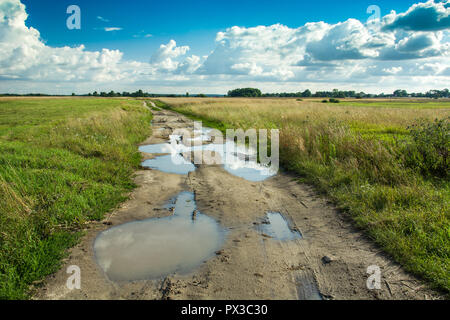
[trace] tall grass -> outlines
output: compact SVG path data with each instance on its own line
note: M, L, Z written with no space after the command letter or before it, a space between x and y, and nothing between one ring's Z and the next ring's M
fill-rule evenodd
M150 114L139 101L104 99L1 99L0 104L0 299L24 299L28 297L30 284L57 270L66 249L74 245L87 222L100 219L126 197L126 192L134 187L131 177L134 169L139 165L140 156L135 145L149 135Z
M448 102L442 102L439 108L421 108L420 104L407 108L390 106L388 101L380 101L380 108L370 104L354 106L332 105L306 101L263 99L211 99L207 100L173 99L161 99L174 110L206 120L211 124L218 123L222 126L247 128L280 128L280 160L283 167L298 173L301 181L313 184L322 192L326 193L338 206L353 217L355 223L408 270L428 280L437 288L450 292L450 187L448 176L441 173L449 170L448 158L442 160L449 148L448 118L450 111ZM440 175L432 169L437 165ZM433 119L438 119L437 124L433 124ZM419 117L423 122L416 122Z

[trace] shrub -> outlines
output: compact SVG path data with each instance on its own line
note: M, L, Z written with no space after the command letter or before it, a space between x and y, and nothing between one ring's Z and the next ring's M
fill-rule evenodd
M406 165L413 168L418 169L425 175L430 175L448 178L450 166L449 160L450 146L450 125L449 118L434 121L426 120L420 120L408 128L410 134L411 140L406 143L404 147L404 157Z
M330 98L329 101L331 103L340 103L340 100L332 98Z

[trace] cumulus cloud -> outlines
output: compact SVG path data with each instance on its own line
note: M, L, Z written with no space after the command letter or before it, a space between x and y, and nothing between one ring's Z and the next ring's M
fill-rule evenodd
M240 76L247 75L250 79L289 81L326 81L332 79L351 80L357 78L365 78L377 81L369 76L400 76L411 70L412 66L405 68L400 61L423 60L438 58L443 66L449 64L449 52L448 31L426 32L383 30L375 32L366 24L354 19L332 25L322 22L310 23L295 29L283 25L261 26L249 28L233 27L217 34L217 47L208 57L202 66L197 69L197 74L208 75L221 75Z
M192 74L201 66L202 60L200 57L193 55L189 57L188 57L182 62L177 65L177 68L176 73L185 74Z
M319 40L309 42L306 47L306 52L313 58L321 61L344 60L375 58L378 56L377 46L373 45L375 41L369 31L360 21L354 19L350 19L342 23L339 23L330 27L324 32L324 36Z
M225 74L238 75L249 74L256 77L274 77L278 76L283 79L288 79L293 77L292 66L302 58L305 50L304 43L311 39L321 38L321 35L315 33L323 33L323 28L329 26L323 23L310 24L298 29L292 29L286 26L278 24L271 26L260 26L251 28L233 27L228 29L224 32L219 32L216 38L217 47L208 57L204 63L197 72L201 74Z
M402 29L410 31L435 31L449 29L450 27L450 1L435 2L431 0L427 2L415 4L408 9L406 13L397 14L393 11L383 19L385 23L383 30L389 30Z
M115 81L123 79L127 76L123 71L133 65L128 62L122 62L123 55L120 51L105 49L93 52L87 51L83 45L76 48L68 47L55 48L46 46L40 38L39 31L31 27L27 27L25 23L27 16L24 5L18 0L7 0L0 3L0 76L4 79L22 79L56 81Z
M151 56L150 62L154 65L163 70L169 71L173 71L177 69L179 65L178 58L183 56L191 49L187 46L178 47L175 40L171 40L167 45L162 44L158 50Z

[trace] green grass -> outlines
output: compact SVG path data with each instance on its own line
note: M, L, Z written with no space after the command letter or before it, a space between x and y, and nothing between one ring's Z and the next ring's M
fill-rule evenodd
M135 187L132 181L133 172L138 166L141 158L136 145L150 134L151 115L148 110L142 107L140 101L107 99L20 99L16 100L0 100L0 299L28 299L30 285L58 269L67 249L76 243L86 223L91 220L99 220L126 198L127 193Z
M436 108L432 110L425 108L398 110L398 105L405 102L394 102L394 107L385 109L352 107L307 102L301 103L285 100L251 100L245 99L208 101L164 99L165 106L219 129L228 128L280 128L280 161L283 168L297 173L301 182L312 184L336 203L337 207L351 216L356 224L380 246L407 270L428 281L430 285L446 293L450 294L450 184L447 158L447 175L435 176L424 173L422 166L416 166L416 161L408 158L411 153L417 155L418 148L414 146L409 126L419 118L434 119L448 119L448 109ZM449 152L449 131L439 137L445 140L445 145L435 145ZM433 140L426 135L422 137L425 145ZM424 150L432 152L431 144Z

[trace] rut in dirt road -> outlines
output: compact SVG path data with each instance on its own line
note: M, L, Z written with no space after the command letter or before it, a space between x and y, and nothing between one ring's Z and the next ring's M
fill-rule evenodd
M172 133L178 129L187 129L201 142L203 155L207 157L220 150L208 140L208 127L196 132L192 120L168 110L159 110L153 105L153 135L139 147L143 155L143 170L137 172L136 181L138 187L127 201L102 223L92 225L81 243L73 249L63 268L47 280L45 286L35 294L37 299L303 299L432 299L441 297L418 280L406 273L381 252L340 213L307 186L298 183L294 176L283 173L276 174L259 167L252 155L235 153L233 165L192 165L192 150L181 150L178 161L171 156L170 139L177 139ZM68 290L66 268L71 265L80 266L82 286L81 290ZM369 290L367 284L369 266L378 266L381 271L381 290Z

